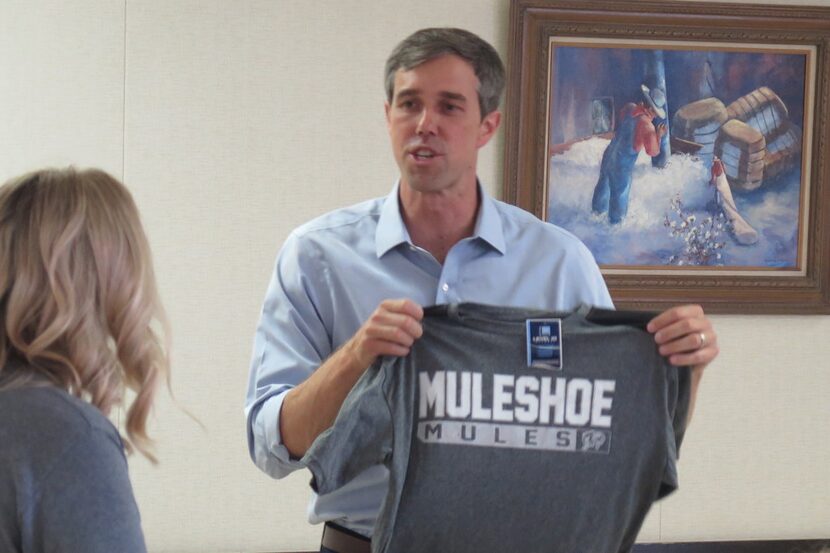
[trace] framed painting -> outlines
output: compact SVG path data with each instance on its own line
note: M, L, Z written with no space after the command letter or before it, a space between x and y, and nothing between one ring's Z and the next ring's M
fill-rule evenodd
M634 1L513 0L511 6L506 132L504 198L573 233L585 243L599 263L617 307L659 309L678 303L699 303L713 313L830 313L830 8L740 4Z

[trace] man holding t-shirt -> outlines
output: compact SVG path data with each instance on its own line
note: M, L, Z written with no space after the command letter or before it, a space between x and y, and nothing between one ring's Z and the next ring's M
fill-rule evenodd
M476 178L477 152L495 135L501 120L498 105L504 82L503 66L493 47L471 33L456 29L424 29L403 40L386 62L386 108L389 136L401 176L388 196L329 213L295 229L282 246L267 293L255 340L246 407L249 452L259 468L278 479L303 466L298 461L318 435L332 424L347 393L378 356L404 356L421 334L422 306L461 301L562 311L584 304L611 308L612 302L596 263L587 248L569 233L520 209L488 197ZM340 544L369 537L389 480L384 466L371 467L336 492L313 497L309 510L310 522L328 522L322 551L336 550ZM667 310L648 324L662 353L675 365L693 365L692 400L704 367L718 355L716 334L699 306L682 306Z

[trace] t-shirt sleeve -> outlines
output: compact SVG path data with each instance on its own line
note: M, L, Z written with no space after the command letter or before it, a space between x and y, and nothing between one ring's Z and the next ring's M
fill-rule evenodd
M677 367L677 391L676 400L673 417L673 431L675 439L677 457L679 457L679 451L687 426L691 396L691 369L688 367Z
M93 427L78 435L75 443L56 460L53 466L41 481L31 512L31 538L37 542L33 550L60 553L109 553L116 551L123 553L146 553L146 548L140 522L140 517L129 479L127 463L121 441L114 433Z
M667 377L667 419L666 438L667 458L658 498L662 498L674 491L678 486L677 462L680 448L685 433L688 417L691 389L691 382L690 369L686 367L671 367L666 361Z
M308 466L313 476L311 486L319 494L329 493L341 487L367 468L383 462L392 453L392 415L387 399L386 376L393 358L382 358L370 367L361 377L347 396L332 426L318 436L301 461Z

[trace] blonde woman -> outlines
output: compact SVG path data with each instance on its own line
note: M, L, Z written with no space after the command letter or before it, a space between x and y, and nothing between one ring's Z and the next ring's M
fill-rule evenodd
M146 552L138 511L128 476L125 451L137 450L154 461L145 427L156 389L167 378L166 327L156 289L148 245L135 204L125 186L101 170L43 170L11 180L0 189L0 552ZM117 407L122 407L123 438L107 417ZM134 399L125 406L125 390L134 391Z

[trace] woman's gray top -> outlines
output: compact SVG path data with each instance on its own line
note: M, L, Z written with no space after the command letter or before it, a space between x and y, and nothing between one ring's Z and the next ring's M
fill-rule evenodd
M0 390L0 551L12 553L114 553L145 553L146 549L142 533L139 514L130 484L123 444L115 427L98 409L58 388L41 382L40 385Z

